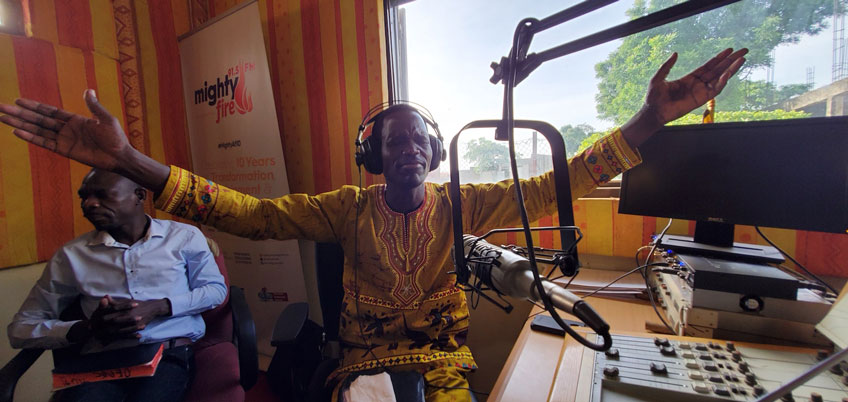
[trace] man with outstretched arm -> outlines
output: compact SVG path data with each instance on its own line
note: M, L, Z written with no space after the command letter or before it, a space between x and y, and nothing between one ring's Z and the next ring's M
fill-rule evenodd
M461 187L461 200L450 200L446 186L424 182L434 157L425 122L417 111L405 105L391 106L376 118L371 132L386 183L362 189L350 186L318 195L293 194L274 199L259 199L233 191L178 167L167 167L130 147L117 120L98 103L91 90L84 97L95 118L91 119L29 100L16 100L17 106L0 105L0 121L15 128L15 136L89 165L120 173L154 191L157 208L244 237L256 239L303 239L340 243L345 251L344 293L339 333L344 346L341 364L332 377L341 383L352 374L382 369L419 371L425 377L427 400L472 400L465 374L477 366L465 342L468 326L468 310L464 293L456 287L451 257L451 202L462 202L464 226L471 233L480 233L496 227L511 226L519 222L511 180L490 184L469 184ZM659 69L650 82L644 107L626 123L568 162L572 194L576 198L641 161L636 148L661 127L716 97L743 63L747 49L726 49L692 72L676 81L665 81L678 56L674 53ZM552 171L522 182L530 221L555 212L555 191Z

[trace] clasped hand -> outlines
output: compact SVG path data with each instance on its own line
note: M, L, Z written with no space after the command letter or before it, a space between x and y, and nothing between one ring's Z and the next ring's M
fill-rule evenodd
M137 339L141 336L138 332L145 328L155 317L170 315L170 304L167 299L149 300L145 301L129 299L115 299L107 295L101 299L97 308L87 321L89 335L105 344L118 339Z

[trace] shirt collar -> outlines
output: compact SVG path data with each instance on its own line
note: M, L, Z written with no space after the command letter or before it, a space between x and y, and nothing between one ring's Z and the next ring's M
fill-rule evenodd
M106 231L96 231L93 237L88 241L87 245L92 246L103 245L109 247L127 246L117 241ZM166 229L163 223L145 214L146 217L150 223L147 231L144 237L139 241L145 242L154 237L164 237L166 233Z

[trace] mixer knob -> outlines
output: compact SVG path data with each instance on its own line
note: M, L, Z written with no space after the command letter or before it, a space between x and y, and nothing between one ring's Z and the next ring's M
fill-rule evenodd
M656 374L667 374L668 372L666 365L662 363L652 362L650 364L650 371Z
M735 345L735 343L731 341L729 341L727 342L725 347L727 351L731 351L731 352L736 350Z
M766 389L761 385L758 384L754 386L753 389L755 395L758 396L762 395L766 393Z
M745 380L746 384L753 386L756 384L757 384L756 377L753 373L749 372L745 374Z
M843 373L843 371L839 364L836 364L830 368L830 372L836 375L842 375Z
M739 363L738 367L738 371L744 374L745 372L746 374L749 370L749 365L745 362L741 362L743 363Z
M810 396L810 402L822 402L824 401L822 396L820 393L816 392L812 392Z
M787 393L787 394L781 397L780 400L780 401L787 402L793 402L795 401L794 398L791 393Z
M612 348L605 351L605 355L611 358L618 358L620 354L618 349L616 348Z
M612 366L608 366L603 369L603 374L607 377L616 377L619 375L619 371L618 367Z
M739 362L742 358L742 354L738 350L734 350L733 352L732 350L731 359L735 362Z
M816 359L819 361L826 359L829 355L828 351L820 350L817 353Z

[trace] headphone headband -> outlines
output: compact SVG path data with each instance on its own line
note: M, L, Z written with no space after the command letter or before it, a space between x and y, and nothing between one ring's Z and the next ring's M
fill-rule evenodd
M362 136L366 128L370 125L384 112L393 106L400 105L404 105L408 106L419 114L426 123L433 127L438 139L444 141L437 124L431 113L427 108L420 104L415 102L404 100L396 100L394 101L386 101L370 108L364 116L358 128L357 145L362 141Z
M373 174L382 174L382 162L379 150L373 149L373 145L377 140L372 140L374 132L366 139L362 138L367 127L371 125L384 113L394 106L405 105L418 114L426 124L430 125L435 132L436 136L430 135L432 154L430 165L430 171L434 170L439 167L440 162L446 160L446 153L443 144L443 138L436 122L429 110L422 105L414 102L401 100L383 102L369 109L360 123L355 143L355 157L357 165L364 166L367 171Z

